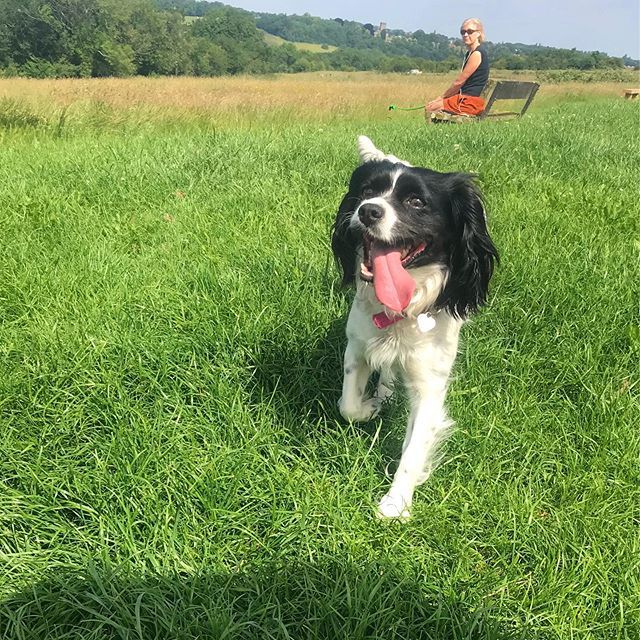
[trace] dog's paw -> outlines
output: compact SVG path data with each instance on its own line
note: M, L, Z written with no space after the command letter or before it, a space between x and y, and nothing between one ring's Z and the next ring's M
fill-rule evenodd
M377 513L378 518L383 519L396 519L400 521L405 522L411 517L410 506L401 496L393 496L390 494L386 494L381 500L378 506Z
M339 409L341 414L346 420L354 422L364 422L376 417L380 412L382 405L382 400L376 396L360 403L355 406L346 404L341 397L339 403Z

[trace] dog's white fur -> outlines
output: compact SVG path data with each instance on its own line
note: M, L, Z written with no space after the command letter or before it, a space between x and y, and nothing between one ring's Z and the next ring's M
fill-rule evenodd
M380 331L372 322L372 315L380 312L382 307L377 300L372 285L358 278L355 299L350 311L346 329L348 341L344 359L344 378L339 410L346 419L361 421L369 419L378 413L384 400L390 397L395 379L401 378L407 391L411 407L400 462L388 492L380 501L378 511L379 517L405 519L409 517L415 487L428 478L437 461L437 445L446 435L452 423L447 416L444 404L449 379L457 351L459 334L463 321L453 317L445 310L431 312L436 325L425 333L419 330L417 316L433 307L447 279L444 270L435 264L410 270L417 286L409 307L405 311L406 318ZM406 162L382 153L366 136L360 136L357 141L361 162L386 159L411 166ZM374 397L367 397L366 390L368 380L374 370L381 373Z

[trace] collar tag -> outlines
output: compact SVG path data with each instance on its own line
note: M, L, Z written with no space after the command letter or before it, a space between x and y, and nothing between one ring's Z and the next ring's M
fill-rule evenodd
M420 332L425 333L431 331L436 325L436 320L431 314L427 313L422 313L417 316L417 325Z

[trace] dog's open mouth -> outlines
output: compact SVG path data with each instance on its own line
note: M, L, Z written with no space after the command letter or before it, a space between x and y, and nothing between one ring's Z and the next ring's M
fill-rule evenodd
M378 243L368 235L363 238L363 249L364 253L360 275L361 279L371 283L374 279L374 268L372 256L372 246L377 244L379 253L394 251L400 252L400 261L401 265L405 270L412 265L410 264L426 251L426 243L421 243L412 247L403 246L394 248Z
M395 247L383 244L366 234L363 239L363 257L360 274L361 279L373 283L378 301L393 311L400 313L408 306L416 286L414 281L406 269L426 250L426 243L421 243L414 246L403 246Z

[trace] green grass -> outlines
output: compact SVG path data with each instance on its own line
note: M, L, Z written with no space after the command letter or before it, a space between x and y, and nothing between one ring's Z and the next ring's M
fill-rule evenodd
M195 120L174 128L150 122L140 127L41 127L12 106L14 126L0 130L0 218L3 233L0 290L0 636L13 639L238 638L629 639L640 635L640 512L638 361L640 354L637 104L619 101L568 102L538 110L520 122L427 127L411 116L368 122L290 123L286 137L277 125L213 128ZM502 262L493 282L490 305L466 327L447 406L457 426L445 449L445 462L417 493L409 524L378 522L373 508L389 483L384 469L398 459L406 414L399 400L385 410L382 420L361 426L343 424L337 413L344 324L350 298L339 290L328 246L329 228L354 162L358 133L366 133L385 150L435 169L479 172Z

